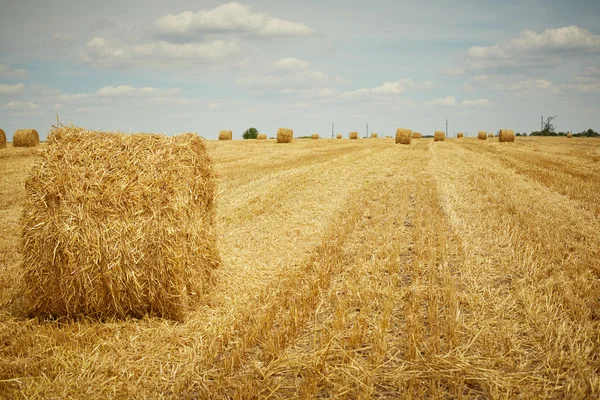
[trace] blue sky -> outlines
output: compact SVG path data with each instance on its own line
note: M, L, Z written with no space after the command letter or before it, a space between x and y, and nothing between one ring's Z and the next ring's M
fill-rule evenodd
M98 130L177 133L193 131L213 140L221 129L231 129L237 139L248 126L273 136L279 127L293 128L296 136L318 133L329 136L334 121L336 134L366 130L391 135L399 126L426 133L443 129L447 118L450 133L509 128L521 133L539 129L541 116L557 115L555 122L559 131L600 128L600 1L558 1L441 1L419 2L397 1L250 1L229 3L216 1L52 1L2 1L0 17L0 124L10 139L15 129L33 127L45 137L58 112L61 121Z

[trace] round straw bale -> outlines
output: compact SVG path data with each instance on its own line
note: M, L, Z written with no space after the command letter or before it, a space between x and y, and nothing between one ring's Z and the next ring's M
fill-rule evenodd
M349 138L352 139L358 139L358 132L350 132L349 134Z
M420 139L422 138L422 134L418 132L413 132L413 136L412 134L413 139Z
M38 132L34 129L20 129L16 130L13 136L13 147L33 147L38 146L40 141Z
M489 138L493 138L494 136L494 134L492 133L488 133L487 137Z
M478 134L478 140L486 140L487 136L487 133L484 131L479 131Z
M434 141L444 141L445 139L445 133L440 131L435 131L434 134Z
M463 138L464 136L463 132L458 132L457 134L457 138Z
M568 138L572 138L572 133L568 132L570 133L567 133L566 137ZM0 146L1 148L1 143Z
M378 138L378 134L376 133L371 133L371 138Z
M6 148L7 146L7 142L6 135L4 131L5 130L0 129L0 148Z
M515 137L514 132L513 130L507 129L501 129L499 132L499 142L514 142Z
M293 129L279 128L277 134L277 143L291 143L293 139Z
M315 140L320 138L319 134L312 134L311 137L311 139Z
M267 139L267 135L265 134L258 134L257 136L257 140L265 140Z
M411 143L412 137L412 130L408 129L400 128L398 128L396 132L396 136L395 143L398 144L403 144L408 145Z
M150 134L126 134L88 131L74 127L62 127L51 131L49 145L26 181L26 199L21 217L25 298L31 316L79 318L84 316L101 319L151 315L183 321L185 311L204 297L212 281L212 271L220 265L215 232L215 180L212 164L203 141L198 135L189 133L173 137Z
M342 134L337 134L336 138L337 136L337 139L342 139L343 138Z
M219 140L232 140L232 131L230 130L221 130L219 133Z

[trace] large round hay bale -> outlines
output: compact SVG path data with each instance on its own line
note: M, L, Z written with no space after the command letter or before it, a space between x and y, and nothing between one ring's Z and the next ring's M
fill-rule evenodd
M265 140L267 139L267 135L265 134L258 134L257 136L257 140Z
M4 131L5 130L0 129L0 148L6 148L7 146L7 140L6 135Z
M492 133L488 133L487 137L489 138L493 138L494 136L494 134Z
M415 139L420 139L422 138L422 134L418 132L413 132L412 136L414 140Z
M501 129L499 132L499 142L514 142L515 137L514 132L513 130L507 129Z
M219 140L232 140L232 131L230 130L221 130L219 133Z
M205 295L211 281L212 272L220 263L215 234L215 180L212 166L203 141L197 134L185 134L173 137L150 134L126 134L88 131L73 127L62 127L51 132L48 146L26 181L26 198L21 219L25 297L28 310L31 316L114 318L154 315L181 321L187 309Z
M445 139L445 133L440 131L435 131L434 134L434 141L444 141Z
M342 139L343 137L343 135L341 134L337 134L336 138L338 139Z
M463 138L464 135L463 132L458 132L457 134L457 138Z
M376 133L371 133L371 138L378 138L378 134Z
M13 147L33 147L38 146L40 141L38 132L34 129L20 129L16 130L13 136Z
M484 131L479 131L478 134L478 140L486 140L487 138L487 133Z
M319 134L312 134L311 137L311 139L315 140L320 138Z
M408 129L400 128L398 128L396 132L396 136L395 143L398 144L403 144L408 145L411 143L412 137L412 130Z
M279 128L277 134L277 143L291 143L293 139L293 129Z
M349 138L352 139L358 139L358 132L350 132L349 134Z
M572 136L572 133L568 132L570 133L567 133L566 137L568 138L572 138L573 134ZM0 146L1 148L1 143Z

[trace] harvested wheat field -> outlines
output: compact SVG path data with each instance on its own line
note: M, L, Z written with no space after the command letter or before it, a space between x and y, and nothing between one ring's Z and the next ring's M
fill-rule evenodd
M597 139L521 138L512 145L466 137L458 141L417 140L410 146L395 146L392 141L305 140L282 146L273 141L208 141L205 145L217 176L216 233L221 262L205 299L187 312L180 322L154 317L115 319L44 320L27 317L21 294L24 288L19 220L26 200L25 179L47 145L31 148L6 148L0 156L0 398L299 398L464 398L468 399L599 398L600 387L600 143Z

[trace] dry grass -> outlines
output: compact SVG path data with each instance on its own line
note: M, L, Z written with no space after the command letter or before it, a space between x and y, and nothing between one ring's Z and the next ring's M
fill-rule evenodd
M223 262L208 298L181 324L153 318L104 321L52 322L24 318L15 312L21 279L18 219L23 207L25 172L39 157L37 149L6 149L0 158L0 238L0 398L409 398L522 399L597 398L600 391L600 316L598 310L600 233L597 164L600 159L600 146L595 139L523 138L507 147L465 139L438 146L429 141L417 141L398 157L398 150L387 141L299 141L292 146L278 146L272 141L210 142L207 147L218 174L217 228Z
M486 140L488 136L486 132L484 131L479 131L477 136L478 140Z
M12 141L14 147L34 147L39 145L40 141L38 132L34 129L20 129L16 130L13 136L13 143Z
M401 144L408 145L411 143L412 137L412 130L408 129L400 128L398 128L396 132L396 136L395 141L396 144Z
M6 135L4 131L5 130L0 129L0 149L3 149L7 147L7 140Z
M257 136L257 140L265 140L267 139L267 135L265 134L258 134Z
M498 136L499 138L499 142L514 142L515 138L514 132L513 130L505 129L501 129Z
M219 265L214 229L215 184L211 164L202 139L193 133L171 138L159 135L92 132L73 127L62 127L51 132L47 149L25 183L27 193L22 216L24 295L28 315L45 317L92 317L101 319L117 317L155 315L182 320L187 309L203 296L209 284L213 269Z
M293 139L293 129L279 128L277 134L277 143L291 143Z
M232 131L230 130L221 130L219 133L218 139L221 140L232 140Z
M434 141L444 141L445 139L445 133L440 131L435 131L434 134Z
M349 138L351 139L355 139L355 140L359 138L358 132L350 132L349 134Z

